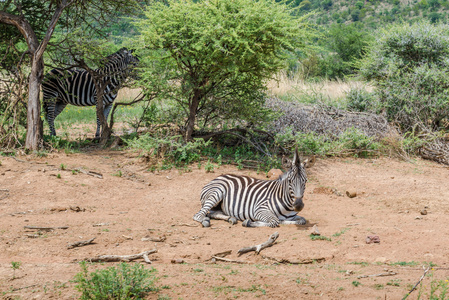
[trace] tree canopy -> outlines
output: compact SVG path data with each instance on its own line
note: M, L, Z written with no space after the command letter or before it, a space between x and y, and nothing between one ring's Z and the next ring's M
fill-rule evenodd
M184 130L186 140L190 140L195 126L198 126L197 117L201 119L203 127L213 120L225 120L238 115L243 121L252 122L261 121L261 112L264 99L265 81L272 78L276 72L285 67L287 52L304 48L315 32L307 22L307 16L297 17L288 6L271 1L237 0L232 1L220 0L197 2L190 0L182 1L170 0L166 3L156 2L148 6L145 12L146 18L136 23L141 33L139 46L148 58L148 63L143 69L143 80L148 88L161 89L161 83L154 80L154 75L168 83L162 88L165 92L160 94L177 102L185 110L185 121Z

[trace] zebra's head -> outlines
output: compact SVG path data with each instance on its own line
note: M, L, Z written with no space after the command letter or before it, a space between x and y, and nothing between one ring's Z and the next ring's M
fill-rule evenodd
M305 169L308 159L301 162L298 151L299 150L295 149L295 153L289 170L285 173L282 176L284 180L287 180L288 190L288 195L290 199L293 209L298 212L304 208L303 197L307 180Z

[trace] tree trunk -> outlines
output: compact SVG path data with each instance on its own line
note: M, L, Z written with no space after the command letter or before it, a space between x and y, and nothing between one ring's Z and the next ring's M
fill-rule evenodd
M199 90L195 90L194 95L189 105L189 114L186 131L185 137L185 141L188 142L192 140L192 134L193 134L196 117L197 109L198 109L201 98L201 94Z
M36 60L33 55L31 66L31 72L29 78L29 95L28 99L27 120L27 131L25 147L31 150L35 150L39 149L42 145L42 125L43 123L40 117L40 101L39 96L41 83L43 79L43 75L44 65L42 57Z

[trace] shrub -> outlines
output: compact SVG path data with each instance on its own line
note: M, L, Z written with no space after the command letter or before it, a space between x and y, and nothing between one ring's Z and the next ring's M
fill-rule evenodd
M139 137L125 140L128 146L132 148L138 149L143 151L143 155L150 159L155 159L157 164L161 160L164 164L169 165L173 163L177 166L184 166L197 161L201 158L201 151L211 143L211 141L204 141L203 139L199 139L185 143L181 136L157 137L150 136L148 133Z
M105 299L114 299L118 300L133 299L142 299L148 292L155 291L154 283L156 279L156 271L154 268L146 269L140 264L135 264L132 266L126 263L122 263L115 267L110 267L106 269L95 271L89 274L88 271L88 264L85 262L81 262L82 271L75 276L76 287L82 294L80 299L84 300L93 299L100 300Z
M352 111L363 112L378 112L379 108L379 102L376 93L367 91L363 88L357 87L351 89L347 94L346 99L347 97L347 108Z
M411 25L407 24L393 25L386 29L382 30L377 34L377 38L369 48L367 55L359 63L361 73L365 78L373 80L376 86L381 103L386 109L387 115L391 121L396 121L404 131L410 131L419 128L438 129L442 120L449 118L449 98L448 93L449 81L448 77L449 69L449 26L445 24L434 25L427 21L422 21Z

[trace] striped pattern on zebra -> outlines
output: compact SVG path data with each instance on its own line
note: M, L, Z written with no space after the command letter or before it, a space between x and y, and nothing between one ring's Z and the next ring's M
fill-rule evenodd
M56 68L52 70L46 75L42 84L44 109L49 126L51 135L55 136L54 120L63 110L67 104L79 106L92 106L96 105L96 89L94 80L87 70L64 70ZM114 99L116 99L118 90L128 75L131 67L136 65L138 61L137 57L133 55L132 51L122 48L117 52L106 57L106 62L103 67L95 70L98 74L104 74L103 82L108 82L103 95L104 115L107 120ZM96 138L100 137L100 121L97 117L97 123Z
M194 215L194 220L201 223L205 227L210 227L210 218L229 221L231 224L235 224L239 220L244 221L242 226L249 227L260 227L265 226L272 227L276 227L280 224L291 224L302 225L306 224L306 220L302 217L296 214L304 208L303 197L307 178L305 170L306 160L301 163L297 149L295 151L294 157L289 170L283 174L276 180L261 180L245 176L231 175L222 175L213 180L202 189L201 196L201 201L202 207L199 212Z

